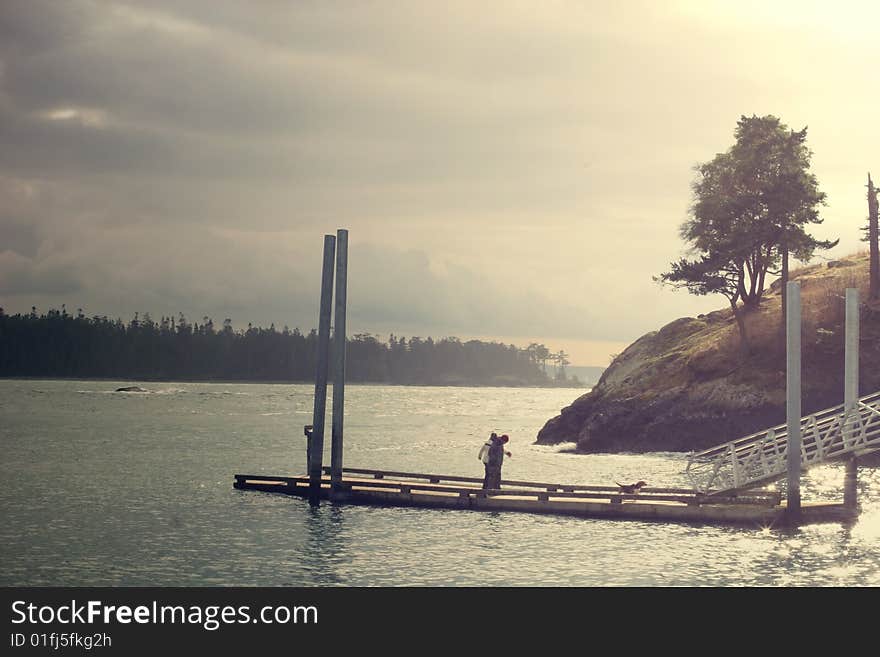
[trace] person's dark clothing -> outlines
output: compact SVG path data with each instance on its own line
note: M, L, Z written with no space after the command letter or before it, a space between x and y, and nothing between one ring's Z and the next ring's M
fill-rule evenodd
M501 471L504 455L504 444L497 440L493 440L491 446L488 451L488 456L485 468L486 472L483 485L483 489L500 489L501 485Z
M484 480L482 485L482 489L488 489L491 487L490 484L494 479L493 470L488 464L484 464L485 469Z

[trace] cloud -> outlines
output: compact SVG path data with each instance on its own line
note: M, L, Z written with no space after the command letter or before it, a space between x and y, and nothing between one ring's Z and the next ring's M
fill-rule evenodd
M430 326L435 334L454 335L494 334L501 335L547 334L554 332L570 333L574 324L580 329L590 313L584 308L560 306L530 287L511 288L504 284L503 262L498 261L492 274L449 263L433 266L428 254L421 250L400 251L372 244L361 244L350 251L350 314L351 322L389 332L423 332Z
M794 128L808 125L815 170L830 202L818 237L843 237L837 254L863 247L857 228L864 223L864 172L880 146L880 133L868 129L879 92L862 82L873 74L873 46L864 27L852 27L844 9L791 12L765 2L757 22L748 11L710 3L602 2L504 3L478 7L469 2L265 3L257 10L236 0L10 0L0 4L0 247L4 253L4 304L28 310L35 301L113 315L177 313L306 327L316 320L321 235L345 226L352 235L351 319L362 331L556 337L626 341L676 317L714 309L716 300L666 293L650 280L682 253L677 227L686 216L693 165L728 147L740 114L775 113Z
M41 296L48 295L70 295L82 289L82 285L78 278L78 273L74 267L64 264L54 264L50 261L38 263L11 250L0 251L0 294Z

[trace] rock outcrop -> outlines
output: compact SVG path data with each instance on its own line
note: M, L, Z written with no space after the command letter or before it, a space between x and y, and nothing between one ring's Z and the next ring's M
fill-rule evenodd
M785 421L785 341L781 323L781 289L778 281L770 287L760 307L745 317L752 352L744 356L735 320L729 308L693 318L682 318L638 339L614 360L593 390L579 398L546 423L537 436L537 443L575 442L579 452L609 452L688 451L703 449ZM803 408L805 415L843 402L844 294L846 287L859 287L862 300L867 299L867 256L852 256L834 263L834 267L817 265L792 273L792 279L801 281L803 328ZM861 311L860 380L861 395L880 389L880 308L863 303Z

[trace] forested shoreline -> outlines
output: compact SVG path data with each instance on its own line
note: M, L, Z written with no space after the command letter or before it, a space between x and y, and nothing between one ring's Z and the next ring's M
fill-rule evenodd
M200 322L189 322L183 314L154 321L149 314L137 315L128 322L103 316L86 317L81 310L72 315L63 307L39 315L35 307L27 314L8 315L0 307L0 377L85 378L184 381L314 381L317 352L317 332L249 326L242 330L234 330L230 318L218 330L207 316ZM579 380L565 376L565 352L552 353L543 345L534 343L525 348L493 342L446 337L441 339L390 336L387 342L366 332L348 338L346 380L355 383L380 383L410 385L482 385L541 386L582 385Z

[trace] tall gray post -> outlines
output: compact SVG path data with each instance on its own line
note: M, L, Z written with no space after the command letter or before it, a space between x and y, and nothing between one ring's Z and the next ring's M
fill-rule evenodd
M858 402L859 394L859 299L858 289L853 288L847 288L846 293L845 356L844 399L844 408L846 412L855 411ZM846 461L844 487L844 505L850 509L855 509L857 505L857 476L858 466L857 457L853 456ZM845 423L844 439L845 443L851 441L854 427L851 422Z
M334 364L331 455L331 497L339 497L341 492L343 457L343 439L346 359L346 314L347 292L347 254L348 230L340 229L337 234L336 277L336 291L334 325Z
M787 376L786 374L787 456L788 485L787 504L788 522L795 523L799 522L801 511L800 480L801 472L801 314L800 283L796 281L787 282L786 334Z
M325 235L324 242L322 282L319 322L317 362L313 417L313 426L310 447L309 479L309 502L311 506L318 506L320 502L320 495L322 472L323 444L326 406L326 399L329 358L329 345L333 282L333 270L336 238L331 235Z

